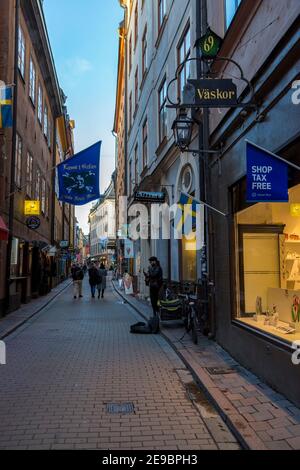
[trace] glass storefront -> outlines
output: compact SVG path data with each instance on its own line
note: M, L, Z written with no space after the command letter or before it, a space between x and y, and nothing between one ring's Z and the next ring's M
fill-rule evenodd
M181 247L182 245L182 251L181 255L182 263L182 280L192 282L196 282L197 276L197 260L196 241L187 239L183 236Z
M289 342L300 340L300 184L289 190L289 203L259 203L239 211L235 215L235 238L236 264L235 268L237 287L237 321Z

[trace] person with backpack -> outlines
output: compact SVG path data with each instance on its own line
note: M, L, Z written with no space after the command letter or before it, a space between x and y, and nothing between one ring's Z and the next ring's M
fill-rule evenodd
M91 292L92 298L96 298L95 297L96 288L99 282L99 272L94 262L93 262L88 272L89 276L89 283L91 288Z
M98 268L98 273L99 275L97 288L98 292L98 299L100 299L100 294L102 299L103 297L104 299L104 292L106 288L106 281L107 271L103 263L101 263L99 270Z
M144 272L146 285L150 286L150 294L151 304L153 309L153 313L154 317L157 316L158 306L159 292L163 284L163 272L159 261L156 257L152 257L148 260L150 261L150 266L147 273Z
M82 292L82 283L84 276L84 275L83 271L81 267L77 262L77 264L73 266L71 271L72 275L73 282L74 298L75 299L77 299L77 295L80 299L81 298L83 297Z

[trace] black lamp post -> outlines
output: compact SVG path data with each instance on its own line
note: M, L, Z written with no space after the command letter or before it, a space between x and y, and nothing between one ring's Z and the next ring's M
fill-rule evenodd
M180 149L183 152L188 149L192 139L192 135L193 125L194 121L188 117L185 108L180 108L178 116L173 123L172 127L174 134L175 143Z

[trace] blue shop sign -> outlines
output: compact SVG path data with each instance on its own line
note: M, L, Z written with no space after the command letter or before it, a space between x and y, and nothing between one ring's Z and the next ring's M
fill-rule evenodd
M247 202L289 202L288 187L288 165L282 161L280 158L264 149L252 143L247 141Z

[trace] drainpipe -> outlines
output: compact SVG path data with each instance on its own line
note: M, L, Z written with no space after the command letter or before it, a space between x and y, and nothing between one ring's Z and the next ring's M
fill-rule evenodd
M55 217L56 213L55 209L56 207L55 203L56 199L55 194L56 170L56 141L57 137L56 124L56 118L54 118L53 132L52 137L52 166L53 169L52 174L52 182L51 205L51 214L52 212L51 221L51 246L54 247L55 243ZM53 287L53 267L55 258L51 257L51 262L50 285L50 289L54 288Z
M15 172L16 150L17 124L18 96L18 39L19 27L20 5L20 0L15 0L15 39L14 62L14 78L13 111L13 125L12 138L11 157L10 180L9 195L10 193L9 202L9 219L8 224L9 234L7 247L6 266L6 303L5 314L9 313L10 305L10 274L11 260L12 246L14 223L14 205L15 199L14 195L15 187Z
M214 339L216 328L215 320L214 291L214 268L213 245L212 217L208 209L209 208L205 208L205 238L206 252L202 267L202 280L205 287L205 298L208 302L205 308L205 314L207 319L209 330L209 337ZM209 169L209 153L205 152L199 162L200 172L199 178L200 190L200 198L206 203L211 204L211 189ZM196 25L197 39L204 35L208 27L208 23L207 0L196 1L196 16L197 20ZM199 149L210 150L209 108L203 108L202 120L199 124ZM197 76L200 77L201 73L206 72L206 64L198 62L197 65ZM202 56L198 47L196 51L197 59Z
M125 162L124 173L124 184L125 192L124 196L127 196L128 192L128 172L127 168L128 152L128 97L128 37L127 33L128 21L129 14L128 7L126 3L120 2L122 8L124 9L125 17L124 24L125 22L125 39L124 37L125 45L125 95L124 112L125 116L124 123L125 130L124 131L124 158ZM122 265L121 270L122 272Z

